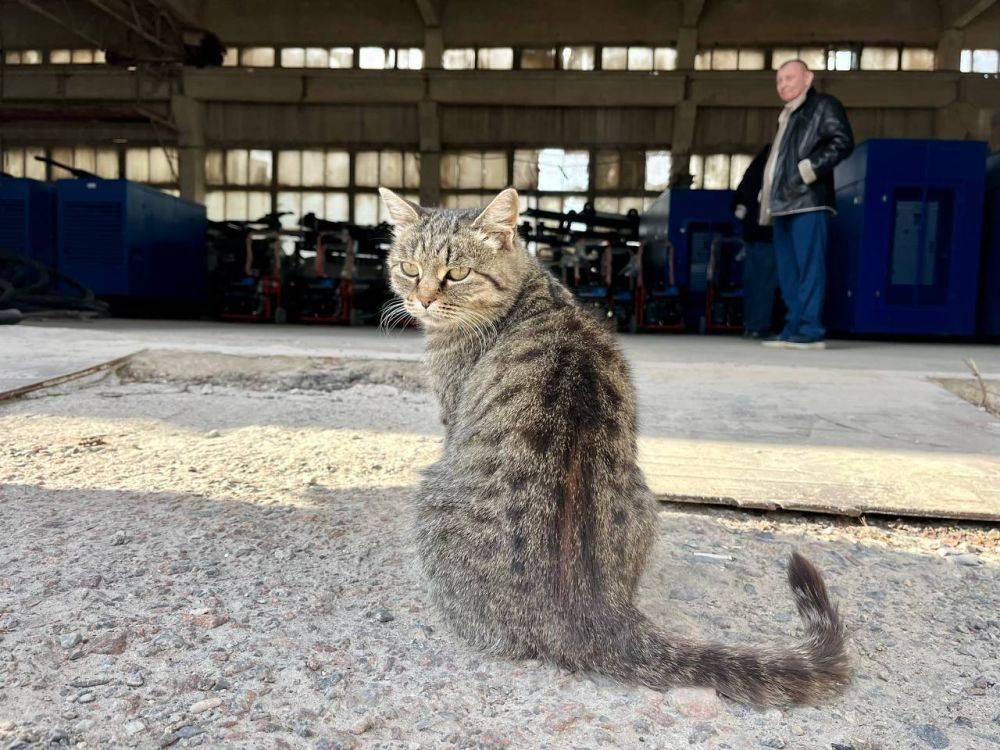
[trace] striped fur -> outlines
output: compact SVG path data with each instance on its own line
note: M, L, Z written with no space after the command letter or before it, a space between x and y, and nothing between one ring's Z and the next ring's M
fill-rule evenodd
M806 631L801 642L789 646L725 646L691 641L657 629L632 603L656 525L656 505L637 463L635 399L629 369L612 335L575 303L569 292L530 257L513 234L518 196L508 189L483 211L422 210L383 190L398 229L389 260L392 286L406 310L418 318L427 332L426 363L447 431L443 457L428 469L416 495L415 538L435 602L456 632L485 650L508 657L542 657L572 669L592 670L658 688L687 685L712 687L737 700L764 705L817 702L839 691L849 678L844 629L816 568L796 553L789 562L788 577ZM463 283L447 282L447 268L474 269ZM402 261L420 265L419 279L402 273Z

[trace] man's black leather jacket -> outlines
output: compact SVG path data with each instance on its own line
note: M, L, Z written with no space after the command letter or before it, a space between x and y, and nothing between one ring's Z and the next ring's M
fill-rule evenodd
M854 145L853 133L842 104L833 96L819 93L811 86L802 105L791 114L782 141L773 176L770 213L775 216L802 212L824 207L833 208L835 199L833 173L834 167L852 153ZM799 163L807 159L809 164L800 170Z

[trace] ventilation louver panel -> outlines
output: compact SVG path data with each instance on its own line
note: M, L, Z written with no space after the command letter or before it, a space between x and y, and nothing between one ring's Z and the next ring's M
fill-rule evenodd
M10 199L0 200L0 251L17 254L26 254L27 250L25 246L26 239L25 224L25 216L26 204L24 200Z
M67 261L84 262L102 262L119 265L123 260L123 204L119 202L83 201L66 201L63 206L60 231L62 238L63 256Z

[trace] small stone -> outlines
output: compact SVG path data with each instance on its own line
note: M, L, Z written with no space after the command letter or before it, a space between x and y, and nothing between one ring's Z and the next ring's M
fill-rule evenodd
M127 634L124 630L119 633L113 633L106 636L93 643L90 649L91 653L110 655L120 655L126 650L127 644Z
M761 742L762 747L775 748L779 750L786 747L786 743L782 739L774 737L776 738L768 738Z
M10 720L0 720L0 732L6 733L14 729L16 724Z
M92 719L83 719L75 724L73 728L75 732L80 733L84 733L89 731L96 725L96 721Z
M969 553L967 554L962 554L951 556L950 559L955 563L962 566L979 566L983 564L983 562L979 556L974 554Z
M757 595L758 591L755 586L751 583L744 583L744 591L748 594L753 596Z
M197 714L205 712L215 708L222 704L222 699L218 697L214 697L197 702L191 706L189 710L193 714Z
M146 730L145 724L140 720L134 720L127 723L124 728L127 735L132 736Z
M714 690L694 688L671 689L670 695L679 712L685 717L699 719L711 719L718 715L721 704Z
M941 750L949 747L950 742L946 735L937 727L931 724L924 724L916 727L917 734L924 742L927 746L937 750Z
M79 632L73 632L71 633L59 635L59 640L61 648L66 649L72 648L82 641L82 637Z
M143 676L140 672L136 672L126 676L125 680L125 684L131 687L138 687L144 685L144 680Z
M65 743L69 743L70 738L67 732L60 728L54 728L47 734L46 742L50 745L57 745Z
M160 747L168 747L183 739L189 739L203 733L203 729L195 725L184 725L173 732L165 734L160 741Z
M393 614L386 608L379 608L375 613L375 617L379 622L386 623L394 620L395 618Z
M220 613L204 613L206 614L195 615L191 616L191 621L198 626L205 629L214 629L221 626L229 621L228 616Z
M87 688L105 685L113 681L111 677L87 677L81 676L74 679L69 683L71 687L82 688Z
M352 733L359 736L362 735L371 729L375 725L370 716L365 716L356 722L351 728Z
M215 429L208 431L205 435L206 438L216 438L220 436L219 430Z
M111 543L112 546L121 546L125 544L130 540L126 532L122 531L118 531L112 538Z
M86 692L81 694L76 698L76 702L85 704L93 702L95 699L95 695L91 692Z

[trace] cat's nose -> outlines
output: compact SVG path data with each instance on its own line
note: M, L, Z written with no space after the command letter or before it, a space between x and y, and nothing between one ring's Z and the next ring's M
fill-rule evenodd
M425 298L418 295L417 298L422 305L425 309L429 307L432 302L434 301L434 297L429 297Z

